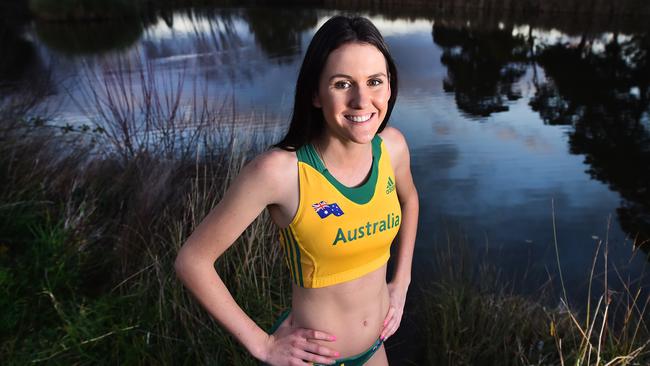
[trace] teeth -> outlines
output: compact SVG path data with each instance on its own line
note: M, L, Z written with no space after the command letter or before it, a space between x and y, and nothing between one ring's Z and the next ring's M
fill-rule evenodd
M372 113L368 114L359 116L347 115L345 117L350 120L354 122L364 122L368 120L372 117Z

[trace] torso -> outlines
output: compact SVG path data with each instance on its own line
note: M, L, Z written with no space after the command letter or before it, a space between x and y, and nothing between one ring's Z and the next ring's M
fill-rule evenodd
M388 291L386 283L386 264L378 269L355 280L321 288L310 289L293 285L292 314L292 326L320 330L336 336L337 340L333 342L321 341L314 341L338 351L342 357L353 356L365 351L378 339L383 326L383 321L388 311L389 304Z
M386 266L384 263L381 267L353 280L319 288L305 288L293 283L292 311L291 326L308 328L325 331L336 336L337 340L333 342L319 341L317 342L339 351L342 357L349 357L363 352L375 342L380 334L389 305L388 291L386 281ZM278 227L285 228L289 226L297 212L300 203L299 188L298 159L295 152L281 151L286 169L286 184L282 189L282 200L268 207L272 219ZM358 175L358 169L352 169L349 174L333 171L339 181L347 185L360 184L359 177L363 180L368 174Z

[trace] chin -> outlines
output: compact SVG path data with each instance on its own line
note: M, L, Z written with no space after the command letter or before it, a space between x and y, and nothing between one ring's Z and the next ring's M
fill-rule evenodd
M350 140L356 143L361 144L366 144L370 143L375 136L377 131L375 128L374 132L370 132L362 134L354 134L349 137Z

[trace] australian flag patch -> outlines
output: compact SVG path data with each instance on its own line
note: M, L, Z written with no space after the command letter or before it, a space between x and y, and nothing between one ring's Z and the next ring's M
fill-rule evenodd
M340 207L336 203L328 204L324 201L320 201L319 203L312 204L312 206L321 219L325 218L332 214L336 216L340 216L344 214Z

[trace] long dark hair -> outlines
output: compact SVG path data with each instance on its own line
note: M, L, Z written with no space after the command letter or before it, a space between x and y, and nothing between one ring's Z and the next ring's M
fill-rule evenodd
M396 67L385 42L377 28L367 18L355 17L335 16L322 25L312 39L307 49L296 84L293 112L288 132L281 141L274 146L290 151L296 150L317 137L322 133L325 123L321 109L313 106L312 101L318 90L320 77L330 53L344 44L351 42L367 43L374 46L384 55L388 69L391 94L386 115L377 132L382 131L387 124L396 100L398 89L398 81Z

